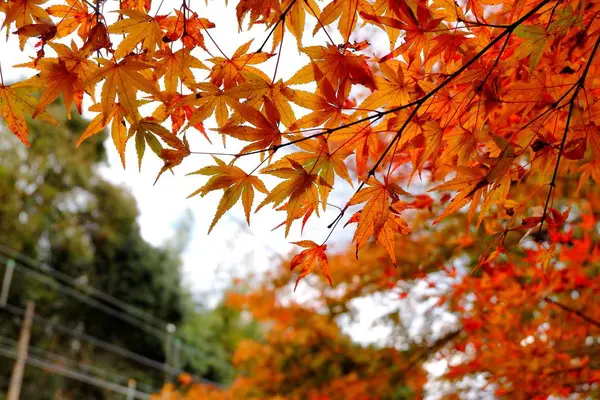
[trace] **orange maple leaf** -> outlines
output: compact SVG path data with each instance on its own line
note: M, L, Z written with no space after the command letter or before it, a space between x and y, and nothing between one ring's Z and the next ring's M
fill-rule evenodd
M250 212L252 207L254 196L254 189L266 194L269 193L267 189L259 178L248 174L238 167L233 165L228 165L216 157L213 157L218 165L205 167L187 175L213 175L206 184L189 195L188 198L198 195L203 196L214 190L223 189L224 193L220 201L215 215L208 231L210 233L215 225L225 212L230 210L241 196L247 222L250 223Z
M11 131L27 146L29 146L28 135L28 130L25 115L37 112L37 99L27 93L28 91L22 87L18 88L2 84L0 87L0 112ZM44 110L39 113L40 119L53 124L58 124L54 118Z
M47 60L43 64L39 75L24 81L18 83L14 87L28 87L45 88L36 107L36 111L33 114L33 119L62 93L68 118L71 119L71 107L74 101L78 111L81 115L81 103L83 95L83 82L77 71L69 68L63 59L59 58L54 62Z
M303 47L301 51L310 57L311 63L303 67L287 81L288 84L303 84L315 80L314 70L312 63L316 64L319 70L323 72L324 76L328 80L335 91L341 91L344 100L348 95L352 84L359 84L368 88L372 91L376 90L376 84L371 69L367 63L368 59L365 55L355 54L348 50L341 50L337 46L329 45L325 46L317 46Z
M354 30L358 22L358 12L369 13L374 13L373 5L369 1L363 0L333 0L323 8L318 17L320 22L315 27L313 31L313 36L322 28L331 24L339 19L337 27L345 41L348 39Z
M111 130L111 136L114 144L120 156L123 167L125 167L125 150L128 137L127 132L127 127L125 123L127 119L127 113L120 103L113 103L113 104L109 111L108 115L104 115L101 104L96 104L90 107L89 111L100 112L97 116L92 119L78 140L76 145L78 146L86 139L102 131L109 123L112 119Z
M410 195L396 184L387 182L382 183L372 176L365 183L370 186L362 189L353 195L346 207L366 202L366 205L348 222L358 222L358 226L355 232L353 240L356 244L358 250L365 245L370 237L376 237L381 242L391 255L395 264L395 258L392 246L394 242L393 235L396 233L406 234L410 233L410 229L405 222L397 216L398 210L391 207L393 201L397 201L399 195Z
M168 38L168 41L174 41L180 38L182 41L185 48L192 49L197 46L206 49L205 44L204 37L202 32L208 29L214 28L216 25L207 19L199 17L196 12L188 12L186 16L179 10L175 10L175 14L159 21L160 24L167 32L164 38Z
M125 34L125 37L118 46L114 54L115 58L123 58L134 50L137 45L141 43L143 51L152 53L163 44L163 32L156 18L150 16L144 12L136 10L119 10L120 15L129 17L113 24L108 27L108 32L111 33Z
M266 99L264 103L268 106L265 109L267 116L252 107L242 103L232 103L234 110L241 116L243 121L247 121L256 127L236 125L230 125L229 122L223 127L218 129L218 131L239 140L253 142L242 149L239 154L249 153L253 151L262 150L275 147L280 145L282 140L282 134L278 127L280 119L279 113L270 100Z
M163 98L159 92L157 84L141 74L141 71L151 68L152 65L126 57L120 61L113 61L101 60L103 66L91 75L85 85L92 85L104 79L101 102L103 115L107 118L110 109L115 102L117 94L121 104L131 119L135 121L141 119L138 107L139 103L137 97L138 90Z
M64 37L76 31L79 37L83 39L87 38L91 28L96 24L97 18L95 17L93 12L89 12L88 6L84 0L66 0L67 5L58 4L48 7L47 11L49 15L60 18L60 22L57 26L57 37Z
M298 267L300 267L301 271L296 281L294 291L295 291L300 280L307 276L318 264L321 270L325 275L330 285L332 286L332 280L328 268L328 263L325 251L327 248L327 244L319 245L312 241L308 240L302 240L304 241L293 242L293 243L306 249L292 258L290 268L292 271Z
M287 180L278 184L259 205L256 211L268 204L274 203L273 207L275 208L287 199L289 199L287 203L286 237L293 221L309 211L310 207L307 208L304 203L308 203L318 214L319 196L317 188L320 185L330 186L325 180L316 174L306 170L302 165L291 159L287 159L292 168L267 169L264 172Z
M210 82L219 87L223 86L224 89L229 89L238 84L243 83L250 74L254 74L259 76L266 80L269 80L268 76L260 70L251 66L264 62L273 56L274 54L263 52L257 52L246 54L250 48L252 40L238 48L230 58L220 57L214 57L208 60L214 64L209 75Z

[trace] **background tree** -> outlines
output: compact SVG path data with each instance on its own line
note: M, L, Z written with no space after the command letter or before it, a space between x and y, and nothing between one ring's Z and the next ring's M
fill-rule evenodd
M519 248L517 234L506 239L506 250L496 258L480 259L484 249L498 239L491 237L486 244L474 240L486 234L486 228L466 229L468 214L459 212L446 219L442 227L430 228L436 213L431 202L421 197L422 212L409 221L420 228L420 235L412 235L394 245L399 268L394 267L386 248L376 243L368 244L363 256L356 260L354 245L328 259L333 288L326 281L312 276L306 283L311 288L308 302L296 300L290 293L295 284L284 263L274 272L262 278L263 284L256 286L255 277L247 282L254 290L242 287L228 295L228 305L251 311L266 331L264 341L243 341L238 346L233 360L243 373L229 389L219 391L202 385L182 386L179 394L168 387L173 399L309 398L322 399L353 398L376 398L380 399L419 398L423 393L444 398L491 395L501 398L543 398L576 394L593 397L599 394L600 365L597 336L600 327L598 310L593 305L597 300L600 277L598 267L599 234L595 229L597 214L590 211L591 204L584 201L580 216L567 223L567 230L559 232L553 222L548 233L551 245L559 247L559 263L549 262L545 269L531 267L548 252L541 244L524 251ZM386 299L387 310L374 323L373 332L388 332L370 347L354 343L340 331L357 315L356 301L369 298ZM598 187L590 185L583 188L586 198L596 199ZM429 366L432 362L438 365L434 374ZM439 362L446 364L440 376Z
M135 200L126 190L107 181L100 175L99 168L105 162L104 135L99 135L81 147L81 152L70 151L87 122L76 115L70 120L62 120L58 111L63 104L54 104L48 108L62 124L55 126L33 120L30 126L32 145L27 151L12 137L5 135L0 153L0 250L3 272L8 258L18 257L8 303L22 307L28 299L36 302L36 313L56 323L72 328L156 361L166 362L165 341L75 298L29 272L39 258L55 271L77 279L84 294L88 285L122 301L127 306L116 310L129 312L134 309L180 326L190 345L199 348L204 357L197 354L190 355L191 361L182 360L183 367L190 372L224 384L232 378L231 349L239 338L246 336L245 324L240 323L236 313L223 306L214 312L201 304L196 304L181 282L181 255L186 247L193 221L188 212L176 227L174 237L162 247L153 246L142 238L137 220L138 212ZM161 386L165 378L164 373L147 368L56 331L44 329L36 323L32 340L32 345L94 366L157 388ZM50 374L28 367L25 386L28 390L27 398L51 399L58 393L64 398L111 398L110 392L103 392L87 385L55 377ZM3 338L17 338L20 322L4 311L0 328ZM2 376L8 380L12 366L10 362L3 362ZM228 336L224 338L217 334L220 325ZM47 150L52 149L54 157L47 157Z

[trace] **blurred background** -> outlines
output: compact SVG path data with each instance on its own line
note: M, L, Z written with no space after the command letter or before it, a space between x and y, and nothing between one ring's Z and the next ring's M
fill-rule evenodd
M186 371L201 381L206 380L218 385L228 384L234 375L230 357L238 341L258 335L256 324L220 302L222 297L213 292L191 291L182 278L182 257L195 230L193 213L184 210L174 223L170 234L159 246L144 239L138 222L139 208L130 190L107 180L100 171L100 166L106 166L105 134L96 136L82 145L79 151L73 151L73 142L87 125L85 121L75 116L57 126L31 120L32 147L26 150L3 126L0 153L0 273L3 277L0 331L0 383L3 392L8 385L27 303L32 302L36 305L31 330L30 365L26 368L22 399L120 399L132 383L141 395L158 391L165 381L169 381ZM51 113L60 119L63 114L60 103L51 106Z

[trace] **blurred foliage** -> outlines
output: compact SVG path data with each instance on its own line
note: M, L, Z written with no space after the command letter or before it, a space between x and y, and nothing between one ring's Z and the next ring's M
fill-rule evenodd
M231 383L235 377L236 372L231 362L236 346L244 339L259 339L261 335L259 326L248 314L224 304L220 304L215 308L187 314L181 326L180 332L184 338L206 352L206 357L192 354L184 354L185 365L202 376L213 381L223 383Z
M4 126L0 133L0 273L4 272L6 259L19 254L27 256L17 262L8 303L22 308L27 300L35 301L37 314L54 322L160 362L168 361L165 341L68 295L64 289L58 290L48 280L32 273L37 267L28 263L39 260L60 273L75 278L83 290L90 285L128 304L121 311L132 311L132 307L179 327L178 332L196 352L180 351L180 366L192 373L222 383L232 381L234 374L230 358L239 338L256 336L256 331L240 319L238 312L224 306L212 310L194 303L191 295L181 284L181 255L190 240L194 217L187 211L174 226L175 234L159 248L143 240L137 220L139 213L135 200L126 188L113 184L102 177L99 169L106 164L105 134L93 136L74 151L75 142L86 126L86 121L74 113L71 120L61 120L60 104L55 104L48 109L62 123L56 126L35 120L30 121L31 147L26 150ZM145 367L37 323L33 328L31 345L122 377L125 384L129 378L137 379L140 389L161 387L165 378L164 372ZM35 400L52 399L119 399L123 397L28 366L24 383L24 398ZM20 320L3 310L0 335L7 340L18 338ZM6 387L13 362L4 360L0 365L0 375ZM137 313L148 327L157 323Z

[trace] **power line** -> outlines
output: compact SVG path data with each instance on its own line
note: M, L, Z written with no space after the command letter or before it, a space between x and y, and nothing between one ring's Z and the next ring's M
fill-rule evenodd
M33 355L29 355L26 361L27 364L50 372L54 374L62 376L88 384L93 386L125 395L127 395L130 389L128 387L109 382L94 376L63 366L52 363L47 360ZM15 350L8 347L0 346L0 355L13 359L17 359L17 354ZM136 390L133 395L135 399L147 400L150 399L150 394Z
M96 297L114 306L127 310L132 314L137 314L139 318L149 320L160 324L162 329L165 329L170 323L140 309L94 287L87 284L83 284L75 278L49 266L47 263L43 263L19 252L13 248L3 243L0 243L0 251L9 257L19 262L23 265L28 264L28 266L37 268L46 274L51 276L60 282L74 286L87 293L91 297Z
M168 337L177 338L180 342L181 348L186 351L202 357L215 352L208 348L198 348L185 342L182 337L174 333L167 333L168 327L173 325L136 307L88 285L83 285L74 278L55 269L45 264L35 260L0 242L0 251L5 254L7 250L20 271L32 276L39 281L47 283L59 291L72 297L92 307L100 310L162 340L167 340ZM146 315L146 319L152 319L163 324L162 330L150 325L145 321L141 321L139 317L130 315L132 309L137 313ZM125 311L115 310L97 299L103 300L114 306L119 307ZM0 260L6 265L9 259L0 253ZM44 272L36 271L32 266ZM73 286L77 289L66 286L66 284ZM91 293L80 293L85 290Z
M86 295L55 280L50 276L45 275L19 262L15 262L16 270L20 271L35 278L37 280L53 287L58 291L76 299L88 305L125 322L143 331L148 334L166 341L169 337L176 338L181 342L181 348L187 352L192 353L203 358L208 354L215 354L208 348L200 349L183 341L182 337L155 328L124 312L111 308L92 297ZM7 266L9 259L0 254L0 262Z
M64 363L73 365L83 372L88 372L94 374L98 377L109 379L118 384L127 384L131 377L126 377L107 370L66 357L34 346L29 346L28 352L60 365L64 364ZM136 382L136 387L140 388L143 387L145 391L152 393L158 392L160 390L142 382ZM7 337L0 336L0 343L4 343L9 345L16 346L18 342Z
M107 342L90 335L84 333L70 328L51 320L38 315L34 315L34 323L40 323L48 328L77 338L86 341L94 346L121 357L126 358L143 366L152 368L160 372L164 372L176 375L186 371L172 367L166 364L136 353L124 348ZM25 311L24 309L8 304L1 308L21 319ZM206 383L216 384L216 383L197 376L192 375L196 381L202 381Z
M99 301L61 283L49 276L35 270L19 262L15 263L17 269L41 282L45 283L53 287L59 291L68 295L92 307L100 310L107 314L119 319L148 333L163 339L167 336L167 333L149 325L130 315L107 306ZM9 259L0 254L0 261L7 266Z

